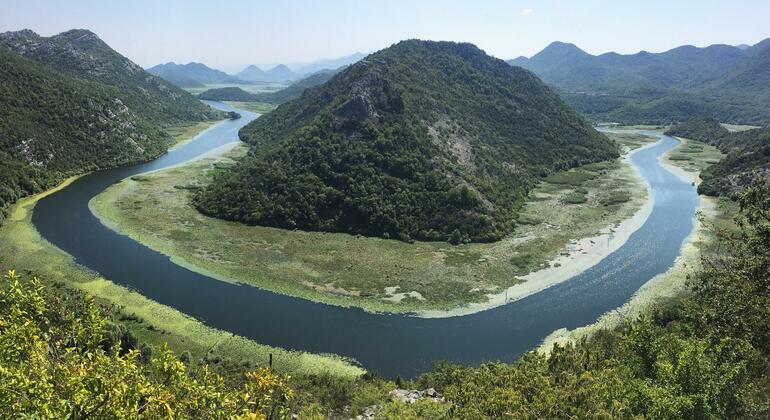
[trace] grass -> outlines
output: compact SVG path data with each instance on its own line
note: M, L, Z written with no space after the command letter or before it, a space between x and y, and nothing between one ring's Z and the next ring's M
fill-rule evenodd
M226 103L235 108L243 109L260 114L267 113L275 109L278 105L268 103L258 102L246 102L230 101L226 101Z
M259 344L251 340L210 327L172 308L162 305L126 288L115 284L76 264L70 256L43 239L35 229L30 220L33 208L39 199L55 190L24 198L10 208L9 216L0 228L0 263L3 270L14 269L23 273L39 276L47 285L62 284L69 288L80 290L95 297L102 304L113 306L123 314L127 325L139 339L158 348L166 344L178 353L189 351L195 360L207 357L249 362L253 365L265 365L269 354L273 353L274 365L280 371L297 375L325 373L348 378L359 376L364 370L339 357L318 355L286 350ZM75 178L62 184L57 189L65 186Z
M650 280L637 291L631 299L622 306L606 313L595 323L572 330L557 330L544 340L538 351L549 353L554 343L576 342L603 329L611 329L648 311L654 305L664 305L670 301L677 300L688 293L687 283L692 275L698 272L702 266L702 258L718 251L715 233L720 230L733 231L737 228L734 219L738 212L737 203L728 199L701 196L701 203L699 211L698 221L690 238L682 247L681 254L670 269ZM698 173L725 156L713 146L682 138L682 143L667 153L662 159L666 163L679 167L689 172ZM683 154L687 154L690 159L676 159Z
M170 148L175 148L190 140L199 133L221 121L203 121L195 123L183 124L168 127L164 130L173 137L173 142Z
M619 161L590 165L552 176L533 191L519 218L521 223L512 235L496 243L452 246L444 242L420 242L409 244L400 241L333 233L291 231L236 223L205 217L191 207L189 186L209 183L211 169L229 159L207 159L148 175L140 182L129 179L116 184L94 199L92 206L108 224L155 249L174 258L176 262L224 281L237 281L280 293L341 306L359 306L371 311L404 312L453 309L469 303L487 302L488 296L520 282L516 277L545 266L573 239L595 235L610 224L630 217L645 201L646 189L628 165ZM598 198L612 192L631 194L625 202L601 203ZM586 199L580 204L564 204L565 198L581 193ZM244 153L242 146L235 153Z
M655 140L654 138L636 132L630 131L625 132L623 131L607 134L620 145L626 151L635 149L646 145ZM624 129L626 127L620 127L620 129Z
M699 173L704 170L709 166L721 160L724 156L716 147L697 141L686 139L681 139L682 143L669 152L662 158L663 162L679 167L688 172L695 173Z

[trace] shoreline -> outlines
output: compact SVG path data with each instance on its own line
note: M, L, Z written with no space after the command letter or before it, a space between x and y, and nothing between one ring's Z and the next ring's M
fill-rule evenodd
M563 328L554 331L544 338L542 342L534 351L548 355L555 344L563 346L593 334L599 330L615 328L623 322L635 316L639 315L653 304L661 299L672 298L686 290L686 282L690 274L696 272L700 264L700 251L696 243L703 240L706 234L703 217L713 217L717 211L717 200L713 197L699 195L698 206L693 217L694 221L693 230L687 237L680 248L680 254L668 270L653 277L640 287L629 300L619 307L604 313L593 323L570 330ZM678 148L687 144L688 140L680 137L672 137L678 140L681 144L660 156L657 160L665 169L685 182L700 183L700 173L688 171L667 161L666 158Z
M539 292L549 287L568 280L599 263L607 256L625 244L631 235L644 224L652 211L654 201L649 183L644 180L636 166L631 162L631 158L635 153L658 144L660 140L627 152L621 159L630 166L636 179L646 186L646 196L644 202L631 217L606 226L595 235L574 240L564 247L571 252L568 256L558 255L550 261L550 266L528 274L521 277L525 282L514 285L498 293L488 294L489 300L451 309L431 309L400 313L409 316L423 318L448 318L473 314L507 304ZM198 273L225 282L242 284L236 280L215 273L189 262L182 257L170 255L160 252L169 257L173 263ZM94 202L98 195L88 202L90 211L99 219L102 224L119 234L131 236L124 232L113 222L99 213ZM237 146L241 142L231 142L208 152L193 160L216 157ZM170 167L144 173L146 174L191 163L188 161ZM399 313L397 312L383 312L361 308L370 313ZM613 236L611 242L607 246L607 236L610 232Z
M446 318L473 314L514 302L568 280L594 266L627 242L631 235L645 223L652 211L654 204L654 198L651 192L651 186L641 175L637 167L631 162L631 158L634 154L647 148L659 144L661 140L633 150L626 154L622 159L632 167L637 178L645 184L647 189L647 195L645 203L635 212L633 216L622 221L607 226L597 235L578 239L567 245L570 255L558 255L550 261L550 267L529 273L521 278L526 281L509 287L501 292L487 295L489 298L486 302L476 303L449 310L427 310L417 312L411 315L422 318ZM605 241L610 233L613 235L607 246ZM573 250L579 254L572 254Z

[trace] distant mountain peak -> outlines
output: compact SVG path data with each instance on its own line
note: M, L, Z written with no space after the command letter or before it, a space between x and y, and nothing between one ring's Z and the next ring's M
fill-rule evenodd
M543 51L560 52L567 52L580 53L588 55L588 54L580 48L574 44L560 41L554 41L546 47Z

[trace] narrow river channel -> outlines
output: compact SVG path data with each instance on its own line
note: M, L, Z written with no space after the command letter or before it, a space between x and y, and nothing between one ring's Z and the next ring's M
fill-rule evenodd
M359 309L337 307L273 293L249 286L221 282L172 263L168 257L106 227L89 210L88 201L113 183L127 177L183 163L225 144L237 141L237 131L258 115L236 109L244 118L218 124L191 141L152 162L97 172L80 178L67 187L40 200L34 210L32 222L44 238L74 257L76 261L114 282L128 287L158 302L173 307L210 325L269 345L317 353L332 353L352 357L367 369L391 377L414 377L442 359L473 366L491 360L510 361L539 344L549 333L561 328L573 328L592 323L602 314L622 305L648 280L672 266L683 242L693 229L693 220L698 201L695 188L664 169L657 160L660 156L678 144L677 140L661 135L661 142L633 154L632 162L652 188L654 206L648 219L624 245L593 267L571 279L509 304L470 315L432 319L400 315L369 313ZM218 109L234 110L227 105L211 102Z

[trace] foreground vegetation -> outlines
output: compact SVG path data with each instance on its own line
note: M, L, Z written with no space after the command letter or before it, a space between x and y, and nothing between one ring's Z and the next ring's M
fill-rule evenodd
M370 376L353 380L309 376L294 382L266 368L243 374L238 382L228 382L205 365L193 370L166 350L151 354L133 348L107 327L108 320L86 299L63 300L49 294L37 283L10 273L0 289L0 407L10 415L121 417L217 417L253 413L258 417L287 418L296 413L301 418L352 417L366 410L381 418L583 418L590 417L635 418L764 418L770 413L770 217L770 188L762 183L738 195L738 230L716 231L719 251L704 260L703 267L688 283L688 296L662 304L643 316L565 347L554 346L549 355L529 353L513 364L489 363L477 368L440 364L414 381L389 382ZM424 388L433 387L443 394L445 401L421 400L411 405L389 399L388 390L395 386Z
M489 293L499 293L518 282L521 276L544 267L575 239L593 236L607 227L630 217L641 207L646 198L646 188L626 162L607 162L589 165L550 176L530 193L530 198L522 208L519 225L512 235L496 243L452 246L444 242L417 242L410 244L399 241L342 234L293 231L240 224L202 216L189 203L196 189L206 185L214 175L246 152L240 148L224 159L206 159L171 169L125 180L112 186L93 200L91 205L106 223L193 269L227 281L237 281L278 292L343 306L356 305L370 310L395 312L452 309L474 302L487 302ZM611 137L619 143L633 148L648 144L653 138L626 134Z

